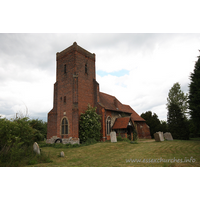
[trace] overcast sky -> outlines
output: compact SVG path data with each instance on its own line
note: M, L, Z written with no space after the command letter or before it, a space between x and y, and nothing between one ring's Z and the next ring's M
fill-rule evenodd
M28 113L29 117L47 120L47 113L53 108L53 85L56 80L56 52L59 52L70 46L76 41L78 45L92 53L96 53L96 78L100 85L100 91L116 96L123 104L128 104L139 114L149 111L157 114L160 120L167 120L167 111L166 106L169 89L177 82L181 83L181 88L185 93L188 92L189 76L192 71L200 49L200 34L133 34L35 34L5 34L1 33L0 39L0 115L7 118L14 117L16 113Z

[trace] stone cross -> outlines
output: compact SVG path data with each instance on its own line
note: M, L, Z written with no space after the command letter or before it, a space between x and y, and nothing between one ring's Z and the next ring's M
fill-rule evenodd
M171 134L172 133L167 132L165 133L164 134L164 138L167 140L173 140L173 138Z
M37 143L36 141L33 145L33 150L36 154L40 155L40 149L38 144Z
M114 131L113 130L110 134L111 142L117 142L116 132Z

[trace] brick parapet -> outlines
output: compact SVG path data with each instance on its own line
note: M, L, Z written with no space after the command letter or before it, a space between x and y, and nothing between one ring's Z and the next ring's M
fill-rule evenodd
M76 42L74 42L73 45L72 45L64 50L60 52L57 52L56 57L57 61L59 59L61 59L68 55L69 53L77 51L78 52L85 56L86 56L90 58L95 61L95 56L94 52L93 54L79 46L78 46Z

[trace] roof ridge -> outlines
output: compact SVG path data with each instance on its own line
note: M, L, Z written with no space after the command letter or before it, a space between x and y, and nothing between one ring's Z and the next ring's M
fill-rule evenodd
M111 96L117 98L114 96L103 92L99 92L106 95Z

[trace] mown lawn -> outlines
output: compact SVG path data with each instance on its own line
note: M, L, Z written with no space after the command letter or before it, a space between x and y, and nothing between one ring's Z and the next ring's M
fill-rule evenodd
M167 141L161 142L157 142L153 139L150 140L139 140L137 144L133 144L124 141L115 143L105 142L100 142L92 145L79 147L75 148L63 148L43 147L42 151L49 155L53 162L49 163L43 163L27 166L44 167L134 167L171 167L169 166L178 167L200 167L200 139L193 139L188 141L180 140ZM59 157L60 151L64 151L66 157ZM133 159L140 159L140 162L138 161L133 162ZM173 160L166 160L171 159Z

